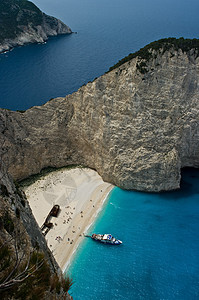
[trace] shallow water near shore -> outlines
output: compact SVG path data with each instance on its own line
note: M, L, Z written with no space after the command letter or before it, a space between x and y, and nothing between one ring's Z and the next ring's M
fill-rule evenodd
M75 299L108 299L166 299L193 300L199 298L199 236L198 232L199 224L199 170L189 169L183 172L182 187L180 191L156 194L151 194L129 191L124 191L118 188L113 189L108 200L96 222L88 232L110 233L124 242L121 246L112 246L100 244L87 237L80 246L68 271L75 282L71 290L72 295Z

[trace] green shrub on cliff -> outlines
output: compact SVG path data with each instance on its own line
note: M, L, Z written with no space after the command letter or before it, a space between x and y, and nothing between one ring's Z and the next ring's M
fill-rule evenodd
M134 53L131 53L127 56L122 59L117 63L113 66L109 68L109 71L113 71L112 70L117 68L123 64L127 62L136 57L138 57L147 61L151 58L152 58L152 51L150 50L154 50L159 51L161 48L163 51L163 53L168 50L172 48L176 50L180 49L184 52L188 52L190 49L194 49L198 50L198 54L196 55L199 55L199 39L185 39L181 37L181 38L178 39L174 38L169 38L161 39L157 41L155 41L142 48L138 51ZM145 73L143 65L141 69L141 73ZM140 67L140 63L139 65L138 69Z
M19 299L24 300L28 299L32 300L41 299L60 299L65 300L69 298L67 292L70 288L73 282L70 278L65 278L57 273L56 269L49 265L48 253L45 253L37 246L33 248L31 244L28 236L19 218L16 217L14 211L8 208L9 201L7 196L0 196L0 299L3 300Z
M31 2L26 0L1 0L0 3L0 42L3 42L4 39L15 38L17 34L21 33L21 28L30 24L34 26L40 25L42 23L43 15L39 8Z

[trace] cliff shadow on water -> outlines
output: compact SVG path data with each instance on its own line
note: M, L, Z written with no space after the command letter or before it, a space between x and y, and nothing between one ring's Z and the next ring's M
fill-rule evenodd
M180 189L172 191L170 191L160 192L161 197L166 200L179 200L183 198L188 198L193 196L199 194L199 185L197 184L199 181L199 169L193 168L191 167L181 168L181 176Z

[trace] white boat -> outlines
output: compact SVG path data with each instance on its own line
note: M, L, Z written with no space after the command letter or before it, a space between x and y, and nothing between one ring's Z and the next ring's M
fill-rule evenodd
M114 245L118 245L122 244L122 241L115 238L110 234L94 234L96 233L92 234L91 238L94 240L98 241L102 243Z

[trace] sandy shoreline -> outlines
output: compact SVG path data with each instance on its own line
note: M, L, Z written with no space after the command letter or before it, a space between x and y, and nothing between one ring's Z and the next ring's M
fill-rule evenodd
M70 262L73 254L84 237L83 235L96 218L97 214L101 209L104 201L114 185L107 183L105 183L96 171L86 168L76 168L72 169L64 169L50 173L46 175L34 183L27 187L23 188L26 195L35 218L39 225L41 227L54 204L59 204L61 211L57 218L56 217L52 217L53 228L45 236L49 247L63 272Z

